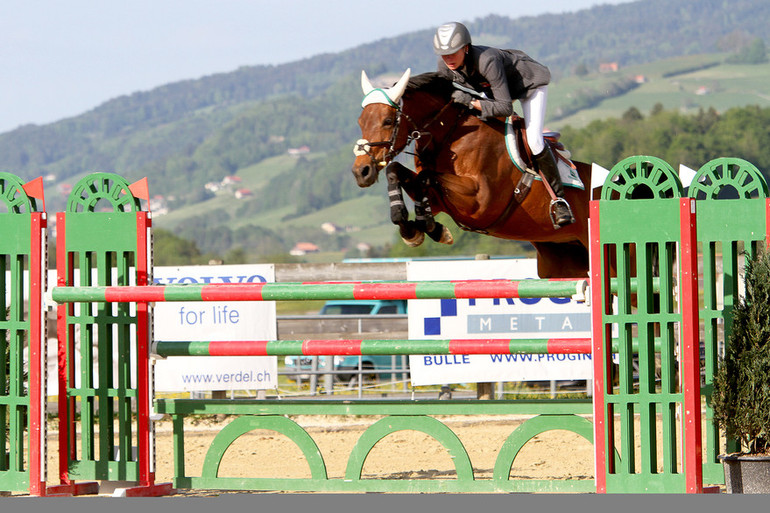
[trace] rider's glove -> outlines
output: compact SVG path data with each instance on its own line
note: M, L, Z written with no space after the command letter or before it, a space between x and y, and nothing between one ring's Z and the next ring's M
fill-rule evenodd
M453 102L464 105L469 108L472 108L471 103L473 99L472 95L463 91L457 90L452 93L451 97Z

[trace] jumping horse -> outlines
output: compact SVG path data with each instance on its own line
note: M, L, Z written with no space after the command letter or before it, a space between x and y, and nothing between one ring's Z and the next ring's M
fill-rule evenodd
M453 240L449 230L433 219L434 214L445 211L461 228L500 238L530 242L536 248L538 273L541 278L583 278L588 274L588 219L591 165L579 162L573 162L584 188L565 187L565 198L571 206L576 222L558 229L553 224L549 211L551 198L542 180L532 181L531 174L514 163L507 148L505 122L498 120L482 121L465 107L451 102L452 82L432 72L411 77L408 69L395 85L386 89L374 87L362 71L363 109L358 120L362 135L354 147L355 159L352 170L359 187L369 187L377 181L380 170L385 169L391 206L391 218L406 243L415 246L422 242L426 232L434 241L451 244ZM413 144L415 171L393 160ZM414 200L416 220L409 220L401 193L402 188ZM558 136L546 137L553 151L559 149ZM516 130L518 147L524 148L522 130Z

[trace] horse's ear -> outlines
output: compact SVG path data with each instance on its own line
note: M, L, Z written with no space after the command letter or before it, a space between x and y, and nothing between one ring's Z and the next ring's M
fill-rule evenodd
M403 94L405 90L411 74L411 70L409 67L405 72L396 84L391 88L387 90L387 94L390 99L393 103L397 103Z
M371 83L366 74L364 70L362 70L361 80L361 84L363 92L365 96L371 92L374 88Z

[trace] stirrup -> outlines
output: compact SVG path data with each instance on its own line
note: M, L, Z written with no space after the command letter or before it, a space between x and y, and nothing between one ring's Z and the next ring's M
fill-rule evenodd
M555 214L555 205L559 204L563 204L566 208L568 212L571 219L570 222L564 225L575 223L575 219L570 206L568 202L564 198L558 197L550 201L549 208L549 213L554 229L557 230L563 226L556 223Z

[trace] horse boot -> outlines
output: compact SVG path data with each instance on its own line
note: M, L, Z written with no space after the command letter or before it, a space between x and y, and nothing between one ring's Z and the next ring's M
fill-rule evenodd
M454 241L453 237L449 229L441 223L435 220L433 216L428 197L424 197L420 200L414 202L415 213L417 226L433 240L436 242L451 245Z
M556 162L550 148L547 144L543 151L538 154L533 156L534 163L547 181L556 197L551 201L550 210L550 214L555 229L576 222L568 203L564 198L564 187L557 166Z
M390 215L392 223L399 227L399 233L403 241L410 247L417 247L423 243L425 234L418 226L417 222L408 220L408 212L404 202L401 187L398 176L398 166L403 166L397 162L391 162L385 169L386 177L388 185L387 187L390 207Z

